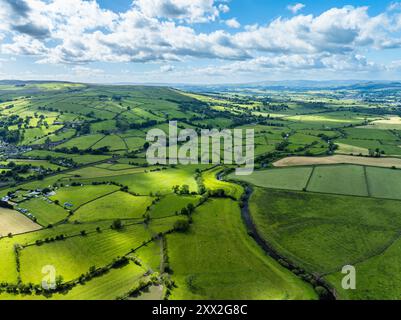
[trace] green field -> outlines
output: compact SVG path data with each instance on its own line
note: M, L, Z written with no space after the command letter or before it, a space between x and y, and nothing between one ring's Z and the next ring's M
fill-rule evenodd
M301 191L301 190L309 192L359 196L380 198L387 199L400 199L401 187L400 182L401 170L354 165L323 165L312 167L298 167L274 169L255 171L252 175L246 176L237 176L231 173L228 178L234 180L243 181L259 187L274 189Z
M276 250L294 262L311 272L325 275L339 271L347 264L355 265L369 261L372 257L381 256L393 243L398 238L401 221L399 214L399 201L371 199L330 195L323 195L284 191L279 191L257 188L252 197L250 206L252 215L259 232ZM358 272L359 281L369 282L370 274ZM380 280L377 280L376 295L372 289L371 294L377 298L381 297ZM392 277L389 273L379 274L376 275L383 281L391 281ZM336 279L331 278L333 286L337 288L341 286L339 275Z
M306 187L307 183L312 172L312 168L307 167L305 168L292 168L278 169L259 171L255 171L252 175L248 176L237 176L234 174L229 175L230 179L238 180L248 182L257 186L272 188L294 190L301 190Z
M301 299L312 299L316 297L312 289L303 283L295 276L281 267L264 253L248 235L242 223L238 205L231 200L213 200L197 211L194 217L194 223L189 234L175 234L167 237L168 253L173 274L173 278L177 285L172 292L172 299Z
M149 213L152 218L159 218L172 216L176 214L176 213L180 213L181 209L186 208L191 202L194 206L199 202L199 196L181 196L173 194L171 195L167 195L162 198L154 205L152 207Z
M100 169L92 170L95 174L96 178L90 178L87 169L82 173L86 176L76 181L87 183L109 181L115 182L129 187L130 192L132 192L143 195L148 195L151 193L156 194L154 193L168 194L173 192L172 188L176 185L188 185L191 192L196 192L198 188L192 172L189 172L184 170L172 169L160 171L144 172L144 168L135 168L131 170L131 175L129 171L125 172L117 171L99 172Z
M86 222L90 221L119 219L141 219L145 213L147 208L151 205L153 199L145 196L138 197L120 191L104 196L87 204L82 206L76 211L70 221Z
M227 196L233 197L234 199L238 199L242 196L243 190L241 186L223 181L218 180L217 177L218 174L223 171L222 168L217 167L217 168L212 169L207 171L202 174L203 181L206 188L212 191L223 190Z
M365 176L364 167L361 166L345 165L339 166L328 166L316 167L313 172L310 182L307 187L307 191L339 194L362 196L368 196L368 190Z
M369 167L367 170L367 179L370 191L372 196L380 198L401 199L401 170L383 169L379 168Z
M39 246L35 245L25 248L21 252L20 262L21 264L21 278L23 282L28 283L30 282L39 284L43 276L41 272L43 266L50 265L55 267L58 275L63 276L64 281L69 281L77 278L82 274L86 273L92 266L100 267L111 263L113 259L128 254L131 250L140 246L143 241L150 240L151 236L142 225L135 225L127 227L122 231L106 230L99 233L97 232L84 236L78 235L69 239ZM81 229L86 229L83 225Z
M67 218L69 213L64 209L62 207L50 202L45 198L35 198L24 202L19 205L19 208L26 209L35 217L37 218L37 222L43 226L48 226L49 224L53 224Z
M278 89L263 85L183 87L179 90L170 87L32 82L0 81L0 197L6 207L0 216L0 299L15 300L69 299L74 300L219 299L270 299L274 300L317 299L322 296L321 288L317 288L316 278L320 277L336 290L338 299L400 299L401 172L399 165L401 155L400 86L396 83L363 83L350 86L306 89L284 85ZM193 129L198 133L207 129L253 129L255 134L255 171L249 176L235 175L237 165L225 163L149 165L146 156L150 141L145 140L150 129L160 129L167 133L172 119L178 123L178 133L185 129ZM64 284L71 281L72 287L61 294L61 287L50 295L36 294L34 285L40 285L43 278L42 267L53 265ZM357 290L347 292L341 288L341 268L347 264L355 265L357 272ZM152 284L138 295L128 297L126 293L151 280ZM82 275L93 275L93 269L106 271L84 282ZM244 222L253 223L259 235L247 230ZM225 151L225 147L216 142L207 149ZM116 268L114 261L127 256L126 264ZM269 247L280 256L271 255ZM252 222L247 220L248 208Z
M59 200L60 205L64 206L65 202L71 204L73 209L76 209L84 204L94 200L94 199L102 197L106 195L114 192L118 190L118 187L113 185L107 185L93 186L89 185L87 186L67 187L63 187L57 190L55 195L50 198L54 201Z

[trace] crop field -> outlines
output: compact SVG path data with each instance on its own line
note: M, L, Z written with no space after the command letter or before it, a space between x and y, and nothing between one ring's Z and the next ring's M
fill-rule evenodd
M172 88L152 86L98 85L65 83L0 81L0 201L0 251L0 300L94 300L269 299L275 300L318 299L397 299L401 298L400 253L401 215L401 154L400 95L398 86L375 85L303 89L279 88L259 86L221 86ZM169 121L178 121L178 135L186 128L198 133L206 129L254 129L255 152L253 156L255 169L251 175L236 175L239 164L217 163L186 165L172 161L155 165L148 163L147 153L153 142L145 140L151 129L164 130L170 147ZM347 291L341 288L342 267L349 264L357 268L357 290ZM59 284L51 292L39 291L45 266L54 266ZM219 150L221 161L227 148L221 140L197 148L199 160L205 150ZM129 293L143 287L135 296Z
M41 229L41 226L35 223L31 220L15 211L3 208L0 208L0 236L3 237L8 235L9 233L14 234L18 234L22 233L36 230Z
M363 157L340 155L334 155L336 156L322 157L302 157L296 156L292 157L284 158L273 163L274 167L284 167L299 166L318 165L345 164L350 164L370 166L385 167L390 168L392 167L401 168L401 159L397 158L379 158Z

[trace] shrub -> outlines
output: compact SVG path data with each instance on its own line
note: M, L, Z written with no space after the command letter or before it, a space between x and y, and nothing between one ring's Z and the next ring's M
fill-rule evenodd
M174 225L174 230L180 232L187 232L189 230L190 226L190 224L188 220L186 220L180 219L182 220L177 220Z

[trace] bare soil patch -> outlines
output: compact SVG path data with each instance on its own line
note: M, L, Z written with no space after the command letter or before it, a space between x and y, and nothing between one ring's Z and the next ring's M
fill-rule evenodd
M401 168L401 159L395 158L376 158L362 157L342 155L333 155L335 156L321 157L288 157L280 160L274 163L275 168L276 167L305 166L306 165L319 165L342 164L352 164L372 166L383 167L392 167Z

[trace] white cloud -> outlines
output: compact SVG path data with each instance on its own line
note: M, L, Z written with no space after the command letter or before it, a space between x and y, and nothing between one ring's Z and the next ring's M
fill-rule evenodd
M230 10L229 6L225 4L219 4L219 6L218 7L220 12L224 13L228 13Z
M164 65L160 67L160 72L165 73L171 72L175 70L174 66L170 65Z
M219 15L219 11L225 12L229 9L227 5L222 5L216 6L215 1L213 0L134 0L133 4L146 16L152 18L162 18L183 20L192 23L202 23L215 20Z
M289 5L288 4L287 9L291 11L294 14L296 14L304 8L305 8L305 4L299 3L295 3L297 4Z
M72 68L73 74L79 77L92 77L101 75L105 74L105 71L101 69L96 68L92 68L83 66L76 66Z
M164 63L159 72L177 72L169 63L183 61L189 58L196 59L215 59L233 61L222 69L242 72L275 69L319 69L324 68L333 70L370 69L375 67L360 54L367 49L401 48L401 40L397 35L401 29L401 15L397 12L387 11L375 16L370 16L367 7L353 7L333 8L318 15L296 15L290 18L279 18L265 25L248 25L241 31L228 32L221 30L209 32L199 32L190 24L212 22L218 19L221 13L226 13L229 9L225 2L210 0L135 0L133 7L124 12L114 12L100 7L96 1L70 0L0 0L0 52L15 55L35 55L40 63L83 65L93 62L153 62ZM240 23L233 18L223 21L230 28L240 28ZM76 72L93 72L93 70L76 69ZM8 36L1 41L1 34Z
M237 29L241 27L241 25L237 20L236 18L231 18L233 19L229 19L225 21L225 23L228 27Z

